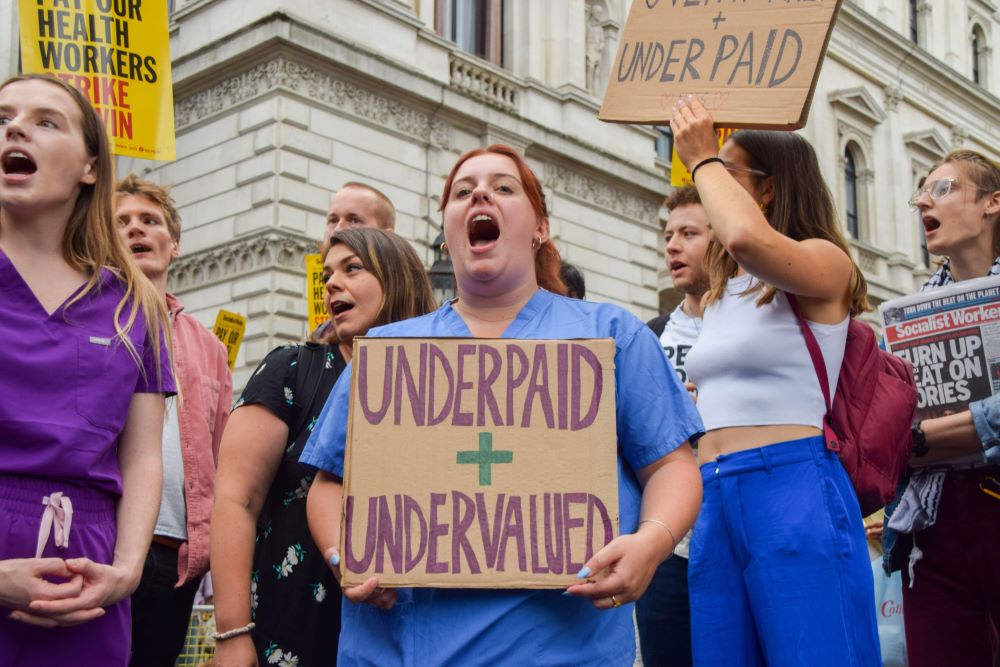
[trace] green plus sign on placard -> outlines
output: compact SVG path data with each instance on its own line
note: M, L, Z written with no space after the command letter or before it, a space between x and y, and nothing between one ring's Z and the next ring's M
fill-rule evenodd
M479 485L491 485L491 464L500 464L511 463L513 459L513 451L492 451L492 434L488 432L479 433L479 450L457 452L456 464L479 464Z

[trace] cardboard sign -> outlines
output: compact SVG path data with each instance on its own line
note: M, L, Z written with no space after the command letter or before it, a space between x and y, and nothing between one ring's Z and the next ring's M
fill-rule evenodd
M325 281L323 274L323 255L317 253L305 255L306 285L306 292L309 326L309 331L315 331L318 326L329 319L324 303Z
M356 585L375 575L382 586L417 586L499 588L551 588L568 586L584 563L618 533L618 516L614 360L613 340L567 340L355 338L345 471L341 567L343 585Z
M690 172L684 165L680 159L675 147L672 149L671 164L671 187L677 187L689 185L693 185L693 180ZM717 127L716 132L718 143L720 150L725 140L736 130L733 128L723 128Z
M805 125L819 71L842 0L743 0L739 2L706 2L702 0L634 0L612 69L599 119L607 121L663 125L669 121L674 103L683 95L697 94L720 126L738 128L798 129Z
M220 309L213 328L214 333L226 347L227 351L229 368L233 371L240 345L244 336L246 325L246 318L240 314Z
M19 0L19 14L22 68L25 73L51 73L77 87L89 100L103 119L115 154L154 160L174 160L175 146L171 69L166 0Z

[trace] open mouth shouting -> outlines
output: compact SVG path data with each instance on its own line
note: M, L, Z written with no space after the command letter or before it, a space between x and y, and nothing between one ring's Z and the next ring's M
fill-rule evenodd
M672 275L678 273L687 268L687 264L676 260L669 263L669 269Z
M34 160L27 152L17 149L11 149L0 155L0 167L5 177L25 178L33 174L37 171L37 166Z
M930 234L937 230L941 225L940 221L932 216L928 215L924 215L921 219L922 223L924 227L925 235Z
M151 252L152 248L145 244L138 242L129 244L129 248L133 255L136 256L146 253Z
M341 300L333 300L330 305L330 316L335 319L344 313L354 309L355 304Z
M470 247L474 249L486 249L493 246L500 236L500 229L498 224L492 216L484 213L481 213L474 216L470 221L467 226Z

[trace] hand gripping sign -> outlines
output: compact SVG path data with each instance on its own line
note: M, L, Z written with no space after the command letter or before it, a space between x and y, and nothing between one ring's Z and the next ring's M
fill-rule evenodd
M382 586L509 588L558 588L576 582L575 574L592 555L618 534L618 511L613 340L564 340L357 338L355 344L345 468L341 571L344 586L356 585L375 575Z
M742 0L738 3L697 0L634 0L612 68L599 118L606 121L651 124L662 124L670 118L672 107L680 96L698 94L718 125L733 128L799 129L805 125L819 71L842 0Z

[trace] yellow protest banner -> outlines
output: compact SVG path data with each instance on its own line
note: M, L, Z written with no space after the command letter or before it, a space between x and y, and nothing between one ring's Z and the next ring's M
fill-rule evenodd
M175 152L171 65L169 47L167 0L19 0L19 14L22 68L25 73L51 73L73 85L87 97L104 121L115 154L154 160L174 160Z
M682 164L675 147L672 149L671 168L671 187L677 187L694 184L689 170ZM718 144L721 150L722 145L731 134L736 131L734 128L716 128Z
M243 315L222 309L220 309L213 327L213 332L226 347L230 371L234 368L239 348L245 333L246 319Z
M305 255L306 283L306 295L308 307L309 331L314 331L321 324L330 319L324 304L325 282L323 274L323 256L318 253Z

